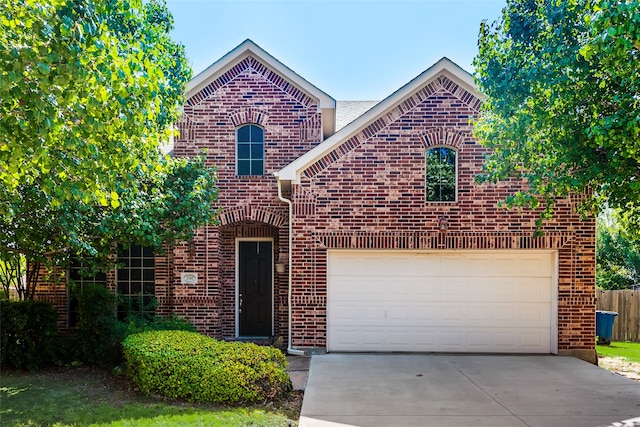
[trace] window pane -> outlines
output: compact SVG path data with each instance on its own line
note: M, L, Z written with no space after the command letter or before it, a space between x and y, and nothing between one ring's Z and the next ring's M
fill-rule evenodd
M441 201L455 201L455 189L451 186L442 186L441 193Z
M251 126L244 126L240 128L239 128L237 132L237 141L240 142L248 142L252 139L250 139L250 135L251 131L250 130Z
M154 279L154 270L150 269L147 269L143 270L143 280L148 281L153 281Z
M263 142L263 129L257 126L250 126L251 128L251 141L254 142Z
M251 147L251 159L257 160L258 159L262 159L263 157L263 145L261 144L252 144Z
M238 160L238 175L249 175L251 174L250 167L250 161L246 160Z
M130 249L130 256L133 257L140 257L141 255L141 246L137 245L132 245Z
M237 153L238 159L249 159L250 157L250 145L248 144L238 144L238 149Z
M432 148L426 152L426 167L425 192L427 201L455 201L456 187L456 151L445 147Z
M140 282L132 282L131 285L130 291L132 295L136 295L142 292L142 283Z
M251 174L254 175L263 175L263 161L261 160L255 160L251 162Z

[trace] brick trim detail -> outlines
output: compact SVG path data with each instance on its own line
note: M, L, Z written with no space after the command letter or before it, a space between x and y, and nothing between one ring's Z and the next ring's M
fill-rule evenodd
M268 115L265 111L249 107L238 111L233 112L229 114L229 119L233 126L237 128L238 127L245 124L250 123L256 124L261 126L265 126L268 121Z
M179 138L182 140L191 142L195 140L195 136L197 124L192 118L190 114L183 113L180 117L177 123L177 127L179 132Z
M280 228L288 224L288 220L287 216L272 211L267 209L257 208L250 205L245 205L237 207L223 210L219 217L220 221L220 226L231 225L231 224L250 221L262 223Z
M458 150L462 149L463 144L465 140L470 138L470 132L463 131L450 128L432 128L426 130L421 133L421 139L424 144L425 148L436 146L449 146Z
M247 70L253 71L258 74L299 103L308 107L317 104L318 100L314 99L302 91L254 57L250 56L240 61L212 82L186 101L185 106L194 106L199 104L235 78Z
M497 232L435 232L368 232L360 231L350 232L333 231L313 233L316 240L322 248L333 249L461 249L465 250L484 249L561 249L570 243L573 235L560 233L548 233L543 236L534 238L531 234L520 234Z

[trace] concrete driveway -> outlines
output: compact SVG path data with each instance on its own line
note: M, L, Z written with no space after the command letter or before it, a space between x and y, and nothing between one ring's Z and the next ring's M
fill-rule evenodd
M300 419L300 427L377 426L546 426L579 427L615 425L624 421L628 422L617 426L640 426L640 382L625 378L578 359L558 356L444 355L331 354L312 357Z

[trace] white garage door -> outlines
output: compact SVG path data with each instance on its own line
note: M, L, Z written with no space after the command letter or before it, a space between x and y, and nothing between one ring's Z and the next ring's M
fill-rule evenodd
M556 352L553 315L557 309L552 303L555 286L555 254L551 252L528 251L488 252L484 251L412 253L404 251L330 251L328 262L328 351L391 351L545 353Z

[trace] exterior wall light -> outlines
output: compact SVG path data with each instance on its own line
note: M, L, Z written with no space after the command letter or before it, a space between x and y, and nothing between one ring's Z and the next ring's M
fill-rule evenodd
M443 216L442 215L439 219L439 228L441 231L445 231L448 229L448 225L447 218Z

